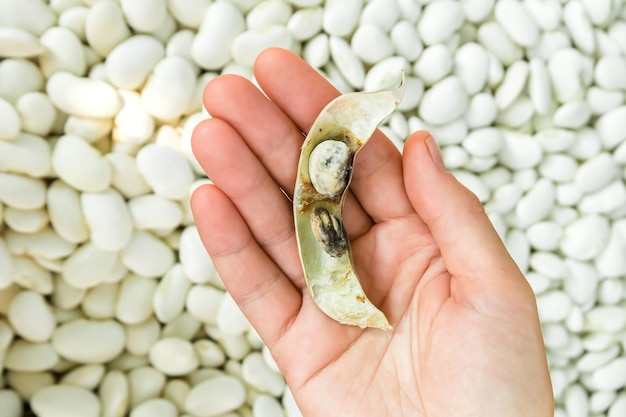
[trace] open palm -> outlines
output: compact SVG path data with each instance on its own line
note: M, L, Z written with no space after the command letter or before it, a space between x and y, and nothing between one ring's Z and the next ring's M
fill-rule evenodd
M385 331L340 325L323 314L314 304L306 288L296 246L291 205L286 195L293 191L298 157L304 134L319 112L338 92L297 56L283 50L269 49L255 63L255 77L266 95L242 77L227 75L213 80L205 90L204 104L213 117L200 124L193 134L194 153L214 184L201 187L192 196L192 207L201 237L229 291L272 352L304 416L552 416L552 393L533 293L501 243L476 198L443 169L434 141L425 131L408 138L403 155L378 131L358 156L344 212L345 226L351 240L356 268L368 297L386 314L395 329Z

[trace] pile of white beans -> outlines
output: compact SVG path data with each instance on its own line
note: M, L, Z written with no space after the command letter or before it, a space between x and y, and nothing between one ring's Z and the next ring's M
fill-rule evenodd
M382 128L399 147L411 131L428 128L439 141L447 167L480 198L493 222L536 293L557 404L556 417L626 417L626 185L626 1L617 0L0 0L0 416L24 417L29 409L39 417L298 417L299 412L272 358L225 290L201 244L187 204L191 190L206 180L190 152L191 131L206 116L200 103L203 86L220 73L237 73L252 78L251 66L257 54L269 45L292 49L329 78L341 91L374 90L395 84L402 68L408 76L405 100Z

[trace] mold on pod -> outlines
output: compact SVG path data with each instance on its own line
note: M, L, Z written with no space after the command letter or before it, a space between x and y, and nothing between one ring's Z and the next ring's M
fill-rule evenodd
M322 142L315 147L312 151L309 160L309 175L313 186L318 193L328 197L334 197L342 193L346 187L351 171L351 160L353 156L347 144L342 141L330 139Z
M340 323L365 327L388 329L392 328L386 317L365 295L355 270L350 244L344 225L342 210L353 171L353 165L356 154L366 143L379 125L399 104L404 92L404 74L398 87L371 93L351 93L340 96L328 104L317 117L302 146L293 198L294 219L299 252L306 282L313 299L322 312Z
M345 253L348 249L348 238L342 220L332 214L325 207L315 207L311 215L311 227L313 234L320 245L326 253L333 257L338 257Z

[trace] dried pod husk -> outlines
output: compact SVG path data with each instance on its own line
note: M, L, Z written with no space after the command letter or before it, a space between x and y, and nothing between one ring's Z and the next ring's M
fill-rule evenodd
M352 175L354 159L357 153L369 139L379 125L399 104L404 92L404 74L398 87L371 93L351 93L340 96L328 104L321 112L312 126L302 146L293 200L294 218L299 252L307 285L314 301L323 312L340 323L365 327L388 329L392 328L386 317L365 295L355 270L349 240L344 227L342 209Z

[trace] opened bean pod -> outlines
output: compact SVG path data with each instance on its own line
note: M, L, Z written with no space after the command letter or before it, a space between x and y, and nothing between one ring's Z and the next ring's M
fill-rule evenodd
M351 93L340 96L328 104L322 111L312 126L303 144L299 162L293 202L295 225L300 256L307 284L313 299L321 310L330 317L343 324L390 329L391 325L383 313L369 301L362 288L354 266L348 237L344 227L342 211L352 174L355 156L382 122L400 104L404 91L404 74L398 87L371 93Z

